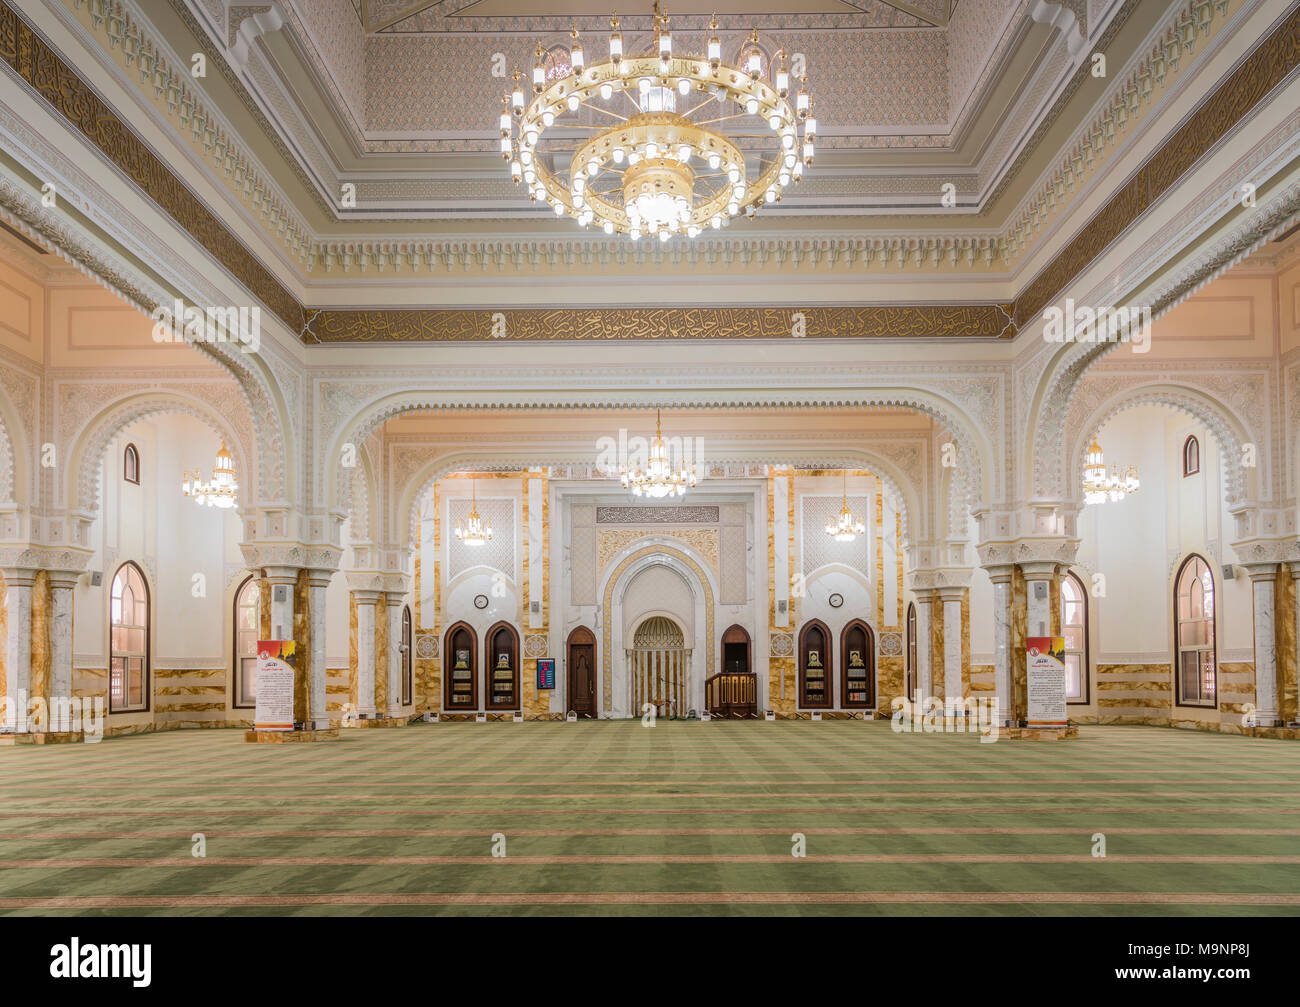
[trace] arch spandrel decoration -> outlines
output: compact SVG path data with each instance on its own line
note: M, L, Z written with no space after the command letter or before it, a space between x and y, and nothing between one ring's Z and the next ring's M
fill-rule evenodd
M715 605L711 581L702 566L686 553L669 545L654 544L645 546L625 557L610 571L605 574L605 587L602 599L601 673L603 680L599 687L603 698L602 710L607 714L612 710L612 689L613 669L612 656L613 598L615 587L626 572L636 564L653 555L667 556L682 564L694 574L704 594L705 614L704 638L706 643L704 680L712 676L716 668L714 649Z
M952 438L962 463L955 467L956 476L948 505L950 526L965 529L964 517L973 504L1002 498L1003 488L989 483L999 468L995 447L1001 436L1000 377L981 376L953 379L957 396L950 396L943 390L912 388L806 393L789 391L787 373L782 390L746 393L743 400L727 401L688 396L672 403L675 408L708 409L736 406L781 408L818 405L830 408L902 408L926 415L942 426ZM437 389L414 392L397 390L396 382L322 382L318 393L323 425L318 442L325 452L320 458L336 458L343 443L359 443L390 419L407 412L444 410L511 409L630 410L664 405L660 397L616 402L594 396L530 393L503 398L500 391L452 395ZM319 498L337 507L343 496L338 467L322 463L317 474ZM490 460L464 451L463 456L483 459L475 464L483 471L538 465L537 457ZM873 467L869 450L854 461L855 467ZM417 504L413 499L398 514L410 512ZM897 489L897 466L889 473ZM786 464L782 459L773 457L769 464ZM842 454L847 459L856 452L847 448ZM909 517L914 523L917 515L908 507ZM911 533L920 540L919 530Z

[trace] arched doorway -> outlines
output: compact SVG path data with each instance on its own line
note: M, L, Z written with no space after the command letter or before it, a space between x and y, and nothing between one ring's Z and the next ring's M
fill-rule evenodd
M687 694L691 649L687 647L683 630L674 620L663 616L651 616L643 621L635 631L632 648L627 652L631 712L639 716L645 703L654 706L658 716L684 716L687 710Z
M588 628L580 626L574 629L569 635L567 643L566 671L567 675L567 709L581 716L595 717L596 713L595 653L596 641L594 634Z
M749 633L740 625L733 625L723 632L721 644L722 670L708 679L705 684L706 705L711 716L723 718L751 718L757 716L757 678L751 666L752 645Z

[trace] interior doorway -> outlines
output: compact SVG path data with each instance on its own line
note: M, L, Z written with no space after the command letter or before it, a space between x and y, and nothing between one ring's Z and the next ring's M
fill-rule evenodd
M595 636L588 628L579 626L568 636L566 665L567 675L567 709L581 716L596 717L595 680Z

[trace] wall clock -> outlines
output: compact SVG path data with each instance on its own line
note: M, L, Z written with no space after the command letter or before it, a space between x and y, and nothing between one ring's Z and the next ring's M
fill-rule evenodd
M843 596L837 592L830 595L828 600L831 607L838 609L843 605L844 601Z
M476 608L481 610L487 608L489 604L489 598L485 595L480 594L475 596L474 600L474 604Z

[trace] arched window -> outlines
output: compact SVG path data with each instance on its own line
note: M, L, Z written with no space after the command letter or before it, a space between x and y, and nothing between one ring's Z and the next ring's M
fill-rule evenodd
M413 639L411 610L409 606L403 606L401 628L402 675L401 696L401 704L405 706L412 704L413 688Z
M249 575L240 586L235 595L233 657L234 679L234 708L254 708L256 704L257 660L257 644L260 636L261 586L259 577Z
M1072 572L1067 572L1061 583L1060 595L1061 611L1061 628L1065 643L1066 696L1068 703L1085 704L1089 701L1089 670L1087 593L1081 580Z
M1182 453L1183 476L1187 477L1198 474L1200 470L1200 449L1198 440L1194 435L1187 437L1184 443Z
M140 481L139 474L139 453L134 444L128 443L124 449L123 460L123 481L138 485Z
M149 599L147 587L140 569L134 563L126 562L119 568L112 581L110 599L110 712L142 711L149 709Z
M907 698L910 703L913 699L915 691L919 687L917 661L917 624L916 607L914 603L909 602L906 615L906 643L907 681Z
M1215 622L1215 588L1211 568L1201 556L1193 554L1184 561L1175 580L1174 599L1177 703L1181 705L1214 706L1217 694L1217 664Z

